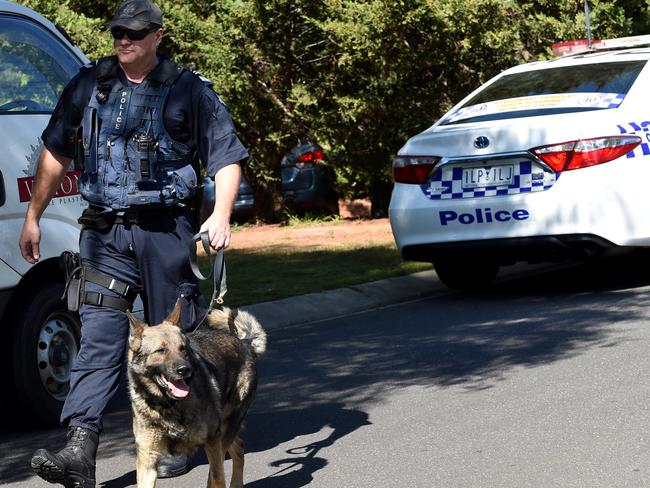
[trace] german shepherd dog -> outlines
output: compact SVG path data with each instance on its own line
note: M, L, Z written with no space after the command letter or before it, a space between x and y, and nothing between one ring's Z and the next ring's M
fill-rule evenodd
M170 453L192 453L198 446L204 446L209 462L208 488L225 488L224 459L226 451L231 455L233 467L230 488L243 488L244 447L239 435L246 414L254 398L257 381L255 361L266 350L266 334L257 320L250 314L234 309L212 310L203 325L192 333L184 334L180 327L181 308L178 301L170 316L159 325L149 327L129 313L130 327L128 362L129 389L133 413L133 427L137 450L137 487L142 488L155 488L158 462L161 456Z

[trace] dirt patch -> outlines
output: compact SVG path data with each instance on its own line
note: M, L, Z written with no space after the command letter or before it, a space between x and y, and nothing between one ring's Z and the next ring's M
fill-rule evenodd
M371 215L371 204L369 200L357 199L352 200L350 199L341 199L339 202L339 209L340 217L344 219L369 219Z
M266 247L272 247L278 249L291 249L314 250L339 247L384 245L394 243L393 237L388 219L343 219L336 222L328 223L291 226L267 225L244 227L233 232L230 248L234 250L243 250L262 249Z

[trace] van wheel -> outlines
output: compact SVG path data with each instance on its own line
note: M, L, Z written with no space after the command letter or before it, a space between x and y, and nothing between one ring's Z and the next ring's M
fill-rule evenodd
M489 261L470 261L455 259L446 259L444 258L433 262L435 270L441 282L449 288L463 290L476 290L487 286L493 282L499 270L499 265Z
M43 285L32 295L23 295L13 309L9 323L13 327L11 367L13 374L15 390L21 405L35 422L40 425L47 426L58 425L62 406L69 389L70 373L73 361L79 351L81 322L78 315L67 310L66 302L61 298L64 288L62 283L51 282Z

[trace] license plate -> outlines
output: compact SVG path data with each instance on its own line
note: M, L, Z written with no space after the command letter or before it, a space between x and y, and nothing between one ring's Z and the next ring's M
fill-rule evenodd
M469 168L463 168L462 184L464 188L482 188L496 186L507 186L513 183L514 177L514 165L498 165L494 166L485 166Z

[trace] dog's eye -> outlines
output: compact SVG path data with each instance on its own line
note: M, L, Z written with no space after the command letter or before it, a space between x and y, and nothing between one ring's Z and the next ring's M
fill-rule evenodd
M167 349L163 347L164 348L160 348L154 351L154 353L156 353L163 354L167 352Z
M184 345L181 345L179 348L180 353L181 352L184 352L185 350L186 349Z

